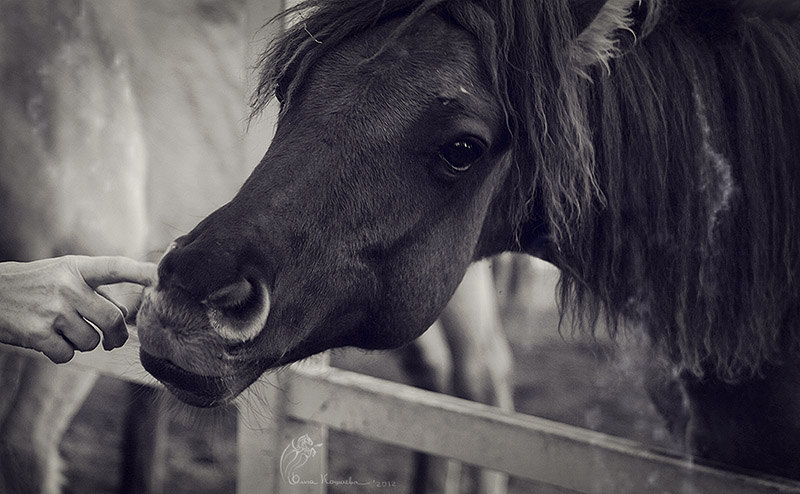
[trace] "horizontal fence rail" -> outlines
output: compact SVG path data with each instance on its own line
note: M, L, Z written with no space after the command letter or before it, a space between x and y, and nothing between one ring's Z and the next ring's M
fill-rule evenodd
M508 473L516 476L587 493L636 493L647 492L753 494L758 493L800 493L800 483L781 479L735 473L692 462L659 450L646 448L636 442L524 414L504 412L493 407L323 365L294 365L282 373L281 390L261 381L255 384L273 390L272 403L263 402L264 412L254 411L252 402L244 412L272 418L276 423L255 431L240 431L239 439L251 442L251 447L265 454L255 461L252 454L240 454L240 460L250 464L240 468L238 492L279 492L282 480L275 464L286 441L294 433L283 429L288 424L312 423L361 436L376 441L417 450ZM108 352L98 350L77 354L70 364L130 381L151 384L156 383L138 363L138 340L134 331L124 347ZM265 479L246 478L248 473L267 472L275 490L265 489Z
M301 367L294 371L288 383L287 414L296 419L320 423L333 428L383 442L448 457L476 465L506 472L512 475L588 493L696 492L752 493L800 492L800 484L736 474L694 463L643 447L637 443L604 434L527 415L503 412L493 407L343 370Z

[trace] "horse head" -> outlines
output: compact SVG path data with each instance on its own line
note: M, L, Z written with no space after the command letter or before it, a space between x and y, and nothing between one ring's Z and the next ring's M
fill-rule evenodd
M563 2L391 2L312 2L312 9L267 52L257 106L274 92L282 106L276 132L267 153L235 197L174 243L160 262L158 284L147 292L138 317L142 363L185 402L207 406L233 398L265 371L331 348L350 345L374 350L400 346L421 334L438 317L472 260L507 250L523 250L547 256L552 219L570 221L592 191L592 173L574 167L587 140L575 126L579 105L566 78L576 78L592 53L598 63L609 53L607 36L620 27L596 2L574 2L573 11ZM556 199L560 207L543 212L538 198L527 189L531 183ZM549 143L560 137L573 145L559 156ZM524 29L500 22L511 15L524 16ZM602 26L590 25L579 38L577 24L603 19ZM517 55L512 43L526 43L524 55ZM519 78L510 75L523 63L529 65ZM540 77L528 69L539 63Z

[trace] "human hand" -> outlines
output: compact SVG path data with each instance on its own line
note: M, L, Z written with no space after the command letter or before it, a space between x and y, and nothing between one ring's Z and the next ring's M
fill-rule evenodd
M56 363L68 362L76 351L90 351L99 344L101 331L104 350L110 350L120 346L127 340L128 334L125 322L126 309L96 291L99 286L127 282L143 285L150 285L156 277L156 265L121 257L66 256L24 263L10 262L0 263L0 341L40 351Z

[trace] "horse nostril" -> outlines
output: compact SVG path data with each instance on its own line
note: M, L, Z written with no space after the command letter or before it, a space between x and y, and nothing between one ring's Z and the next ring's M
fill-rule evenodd
M261 332L265 325L270 309L270 295L266 286L261 282L245 278L214 291L202 302L206 307L210 325L219 336L232 343L242 343L251 340Z
M242 280L217 290L210 294L204 302L209 306L222 311L236 311L244 308L251 302L255 302L256 288L247 278Z

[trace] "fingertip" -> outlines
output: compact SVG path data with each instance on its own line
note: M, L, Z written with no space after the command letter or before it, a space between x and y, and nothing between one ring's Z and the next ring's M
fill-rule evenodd
M132 269L130 275L131 281L144 286L149 286L154 284L157 279L157 264L149 262L137 261L133 261Z
M57 364L61 364L69 362L74 356L75 350L70 348L71 349L67 349L59 350L55 351L43 352L53 363Z
M103 339L103 346L104 350L109 351L123 346L129 338L127 327L126 325L122 330L116 329L113 338L109 338L108 336Z
M158 265L154 263L148 262L140 262L140 271L137 283L144 286L152 286L156 284L158 276Z

